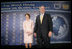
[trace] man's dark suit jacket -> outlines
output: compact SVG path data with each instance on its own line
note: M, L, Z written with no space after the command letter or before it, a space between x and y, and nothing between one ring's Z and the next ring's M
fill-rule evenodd
M46 14L46 12L43 17L42 23L41 25L40 19L40 15L37 16L35 25L34 30L34 32L39 33L41 31L43 33L50 33L48 32L53 30L53 26L52 21L50 14Z

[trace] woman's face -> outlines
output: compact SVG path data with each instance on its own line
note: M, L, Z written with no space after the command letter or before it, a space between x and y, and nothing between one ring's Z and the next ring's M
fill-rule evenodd
M28 15L26 15L26 20L29 20L30 19Z

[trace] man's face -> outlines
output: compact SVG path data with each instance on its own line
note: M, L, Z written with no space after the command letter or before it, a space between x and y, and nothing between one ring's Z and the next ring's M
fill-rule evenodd
M42 6L38 9L40 9L40 13L45 13L45 8L46 7Z

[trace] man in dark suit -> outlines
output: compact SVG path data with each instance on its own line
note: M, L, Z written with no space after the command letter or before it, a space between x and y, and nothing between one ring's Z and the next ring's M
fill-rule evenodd
M52 34L52 30L53 26L52 28L53 24L52 26L52 20L50 16L50 15L45 13L45 7L44 6L40 6L39 11L40 9L40 14L37 16L34 29L34 36L37 37L37 42L39 46L37 47L41 47L39 48L43 47L44 44L45 48L46 46L47 48L50 43L50 38Z

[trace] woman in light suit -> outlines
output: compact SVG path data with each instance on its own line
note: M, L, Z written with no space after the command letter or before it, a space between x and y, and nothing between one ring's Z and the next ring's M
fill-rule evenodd
M25 15L26 19L23 23L24 35L24 39L25 47L28 48L28 44L29 44L29 48L31 48L31 44L33 43L33 30L34 26L33 22L30 18L30 14L26 13Z

